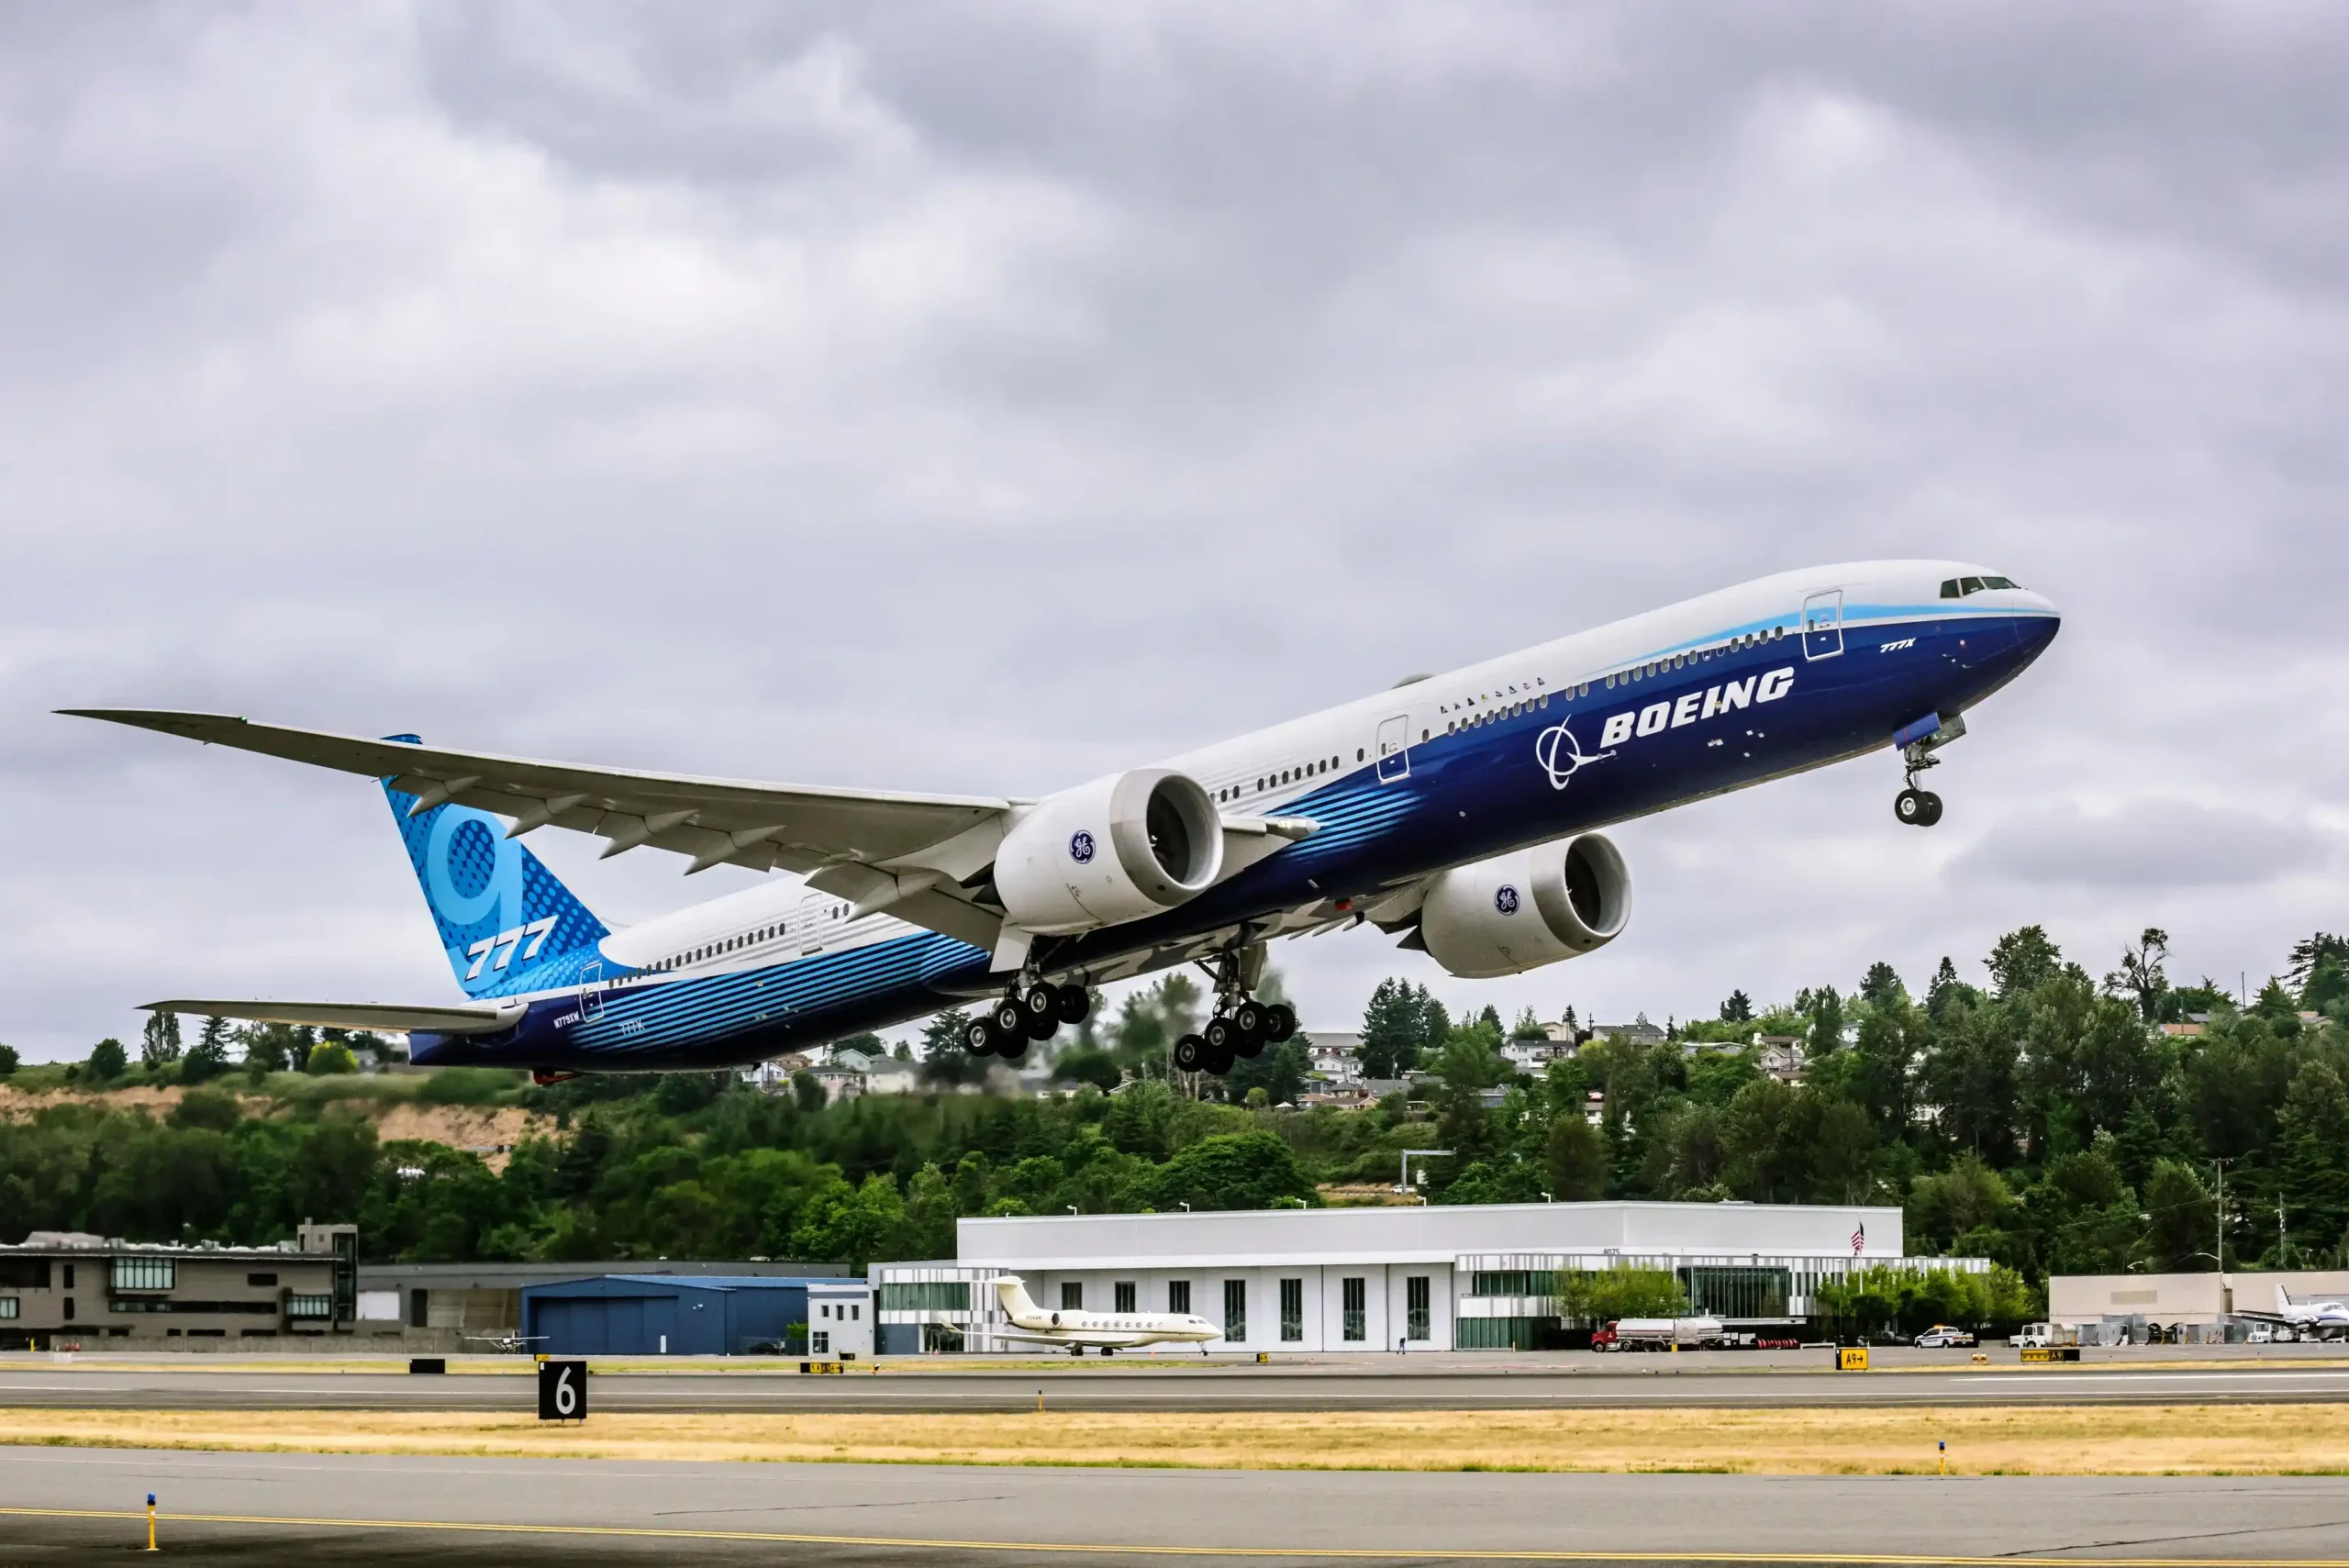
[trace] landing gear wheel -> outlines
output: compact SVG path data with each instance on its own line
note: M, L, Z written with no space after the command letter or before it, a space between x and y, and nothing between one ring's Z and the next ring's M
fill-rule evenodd
M987 1015L1001 1039L1025 1038L1028 1015L1022 1002L1016 997L1007 996L993 1004Z
M1925 809L1919 825L1926 827L1934 826L1941 820L1943 807L1942 798L1935 793L1929 791L1919 791Z
M1235 1064L1236 1055L1233 1044L1228 1043L1219 1050L1210 1042L1208 1046L1208 1058L1205 1065L1208 1072L1219 1077L1228 1074Z
M1197 1072L1205 1069L1208 1059L1207 1044L1203 1038L1197 1034L1186 1034L1178 1038L1174 1045L1172 1054L1174 1066L1184 1072Z
M1092 995L1084 984L1072 984L1056 987L1054 1015L1060 1023L1071 1025L1082 1024L1089 1016L1092 1009Z
M994 1054L996 1040L992 1018L985 1015L967 1020L963 1029L961 1038L966 1052L973 1057L985 1057Z
M1927 793L1909 786L1901 790L1896 797L1895 811L1897 819L1904 825L1927 826L1925 799Z
M1263 1040L1268 1038L1267 1026L1267 1009L1261 1004L1250 999L1242 999L1231 1009L1230 1018L1242 1039Z
M1025 1023L1025 1035L1027 1039L1040 1043L1052 1039L1060 1028L1057 1018L1049 1014L1040 1018L1031 1013L1027 1016Z
M1039 983L1015 995L1025 1014L1027 1024L1032 1038L1042 1039L1049 1038L1050 1032L1057 1028L1059 998L1058 988L1048 984ZM1048 1032L1043 1035L1034 1035L1034 1030L1041 1024Z
M1297 1026L1297 1019L1295 1008L1285 1003L1275 1003L1265 1007L1266 1021L1265 1039L1272 1043L1285 1042L1295 1035Z
M1218 1015L1210 1019L1202 1030L1205 1042L1211 1058L1219 1056L1228 1062L1235 1056L1241 1042L1241 1037L1233 1018L1224 1015Z
M1015 1066L1023 1061L1028 1052L1030 1041L1026 1033L1020 1032L1006 1037L998 1042L996 1054L1000 1058Z

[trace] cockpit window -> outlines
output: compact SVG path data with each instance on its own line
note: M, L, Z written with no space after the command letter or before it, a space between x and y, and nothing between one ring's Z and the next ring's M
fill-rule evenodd
M2016 590L2021 586L2012 580L2003 576L1969 576L1962 578L1944 580L1940 586L1940 597L1943 599L1954 599L1987 590Z

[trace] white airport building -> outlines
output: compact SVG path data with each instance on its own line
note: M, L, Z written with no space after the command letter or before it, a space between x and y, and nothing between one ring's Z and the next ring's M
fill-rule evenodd
M883 1354L952 1349L1012 1350L991 1282L1016 1273L1044 1307L1110 1312L1196 1312L1226 1328L1214 1351L1316 1351L1530 1348L1559 1329L1555 1282L1559 1273L1628 1268L1672 1270L1698 1312L1743 1326L1789 1325L1809 1318L1819 1283L1866 1266L1908 1264L1983 1272L1987 1260L1904 1258L1901 1210L1876 1207L1599 1202L1494 1206L1425 1206L960 1219L955 1261L873 1265Z

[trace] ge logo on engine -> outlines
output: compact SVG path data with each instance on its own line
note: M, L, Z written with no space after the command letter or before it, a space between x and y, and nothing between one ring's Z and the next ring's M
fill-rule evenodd
M1503 884L1495 892L1494 902L1496 909L1501 916L1513 916L1519 911L1520 905L1520 896L1514 885Z
M1073 860L1079 864L1088 864L1096 854L1096 840L1089 831L1079 829L1070 839L1069 851Z

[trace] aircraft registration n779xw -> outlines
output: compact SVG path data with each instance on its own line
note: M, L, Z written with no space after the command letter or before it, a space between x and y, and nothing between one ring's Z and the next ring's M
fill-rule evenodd
M582 766L269 726L225 716L117 709L73 713L380 779L465 1001L417 1006L178 999L150 1007L257 1020L407 1031L415 1062L526 1067L545 1079L584 1071L660 1071L734 1066L981 999L963 1042L972 1052L1012 1058L1085 1014L1088 987L1190 962L1214 976L1213 1018L1174 1047L1178 1067L1219 1073L1295 1030L1294 1012L1252 999L1269 940L1368 922L1464 978L1511 974L1594 951L1622 933L1631 909L1631 875L1603 827L1892 746L1905 767L1898 820L1930 828L1943 806L1917 783L1976 705L2029 666L2057 633L2055 607L2007 578L1963 562L1854 562L1774 575L1491 660L1032 800L781 785ZM646 845L688 858L688 873L723 863L787 874L627 929L608 929L518 840L548 826L603 837L607 856Z

